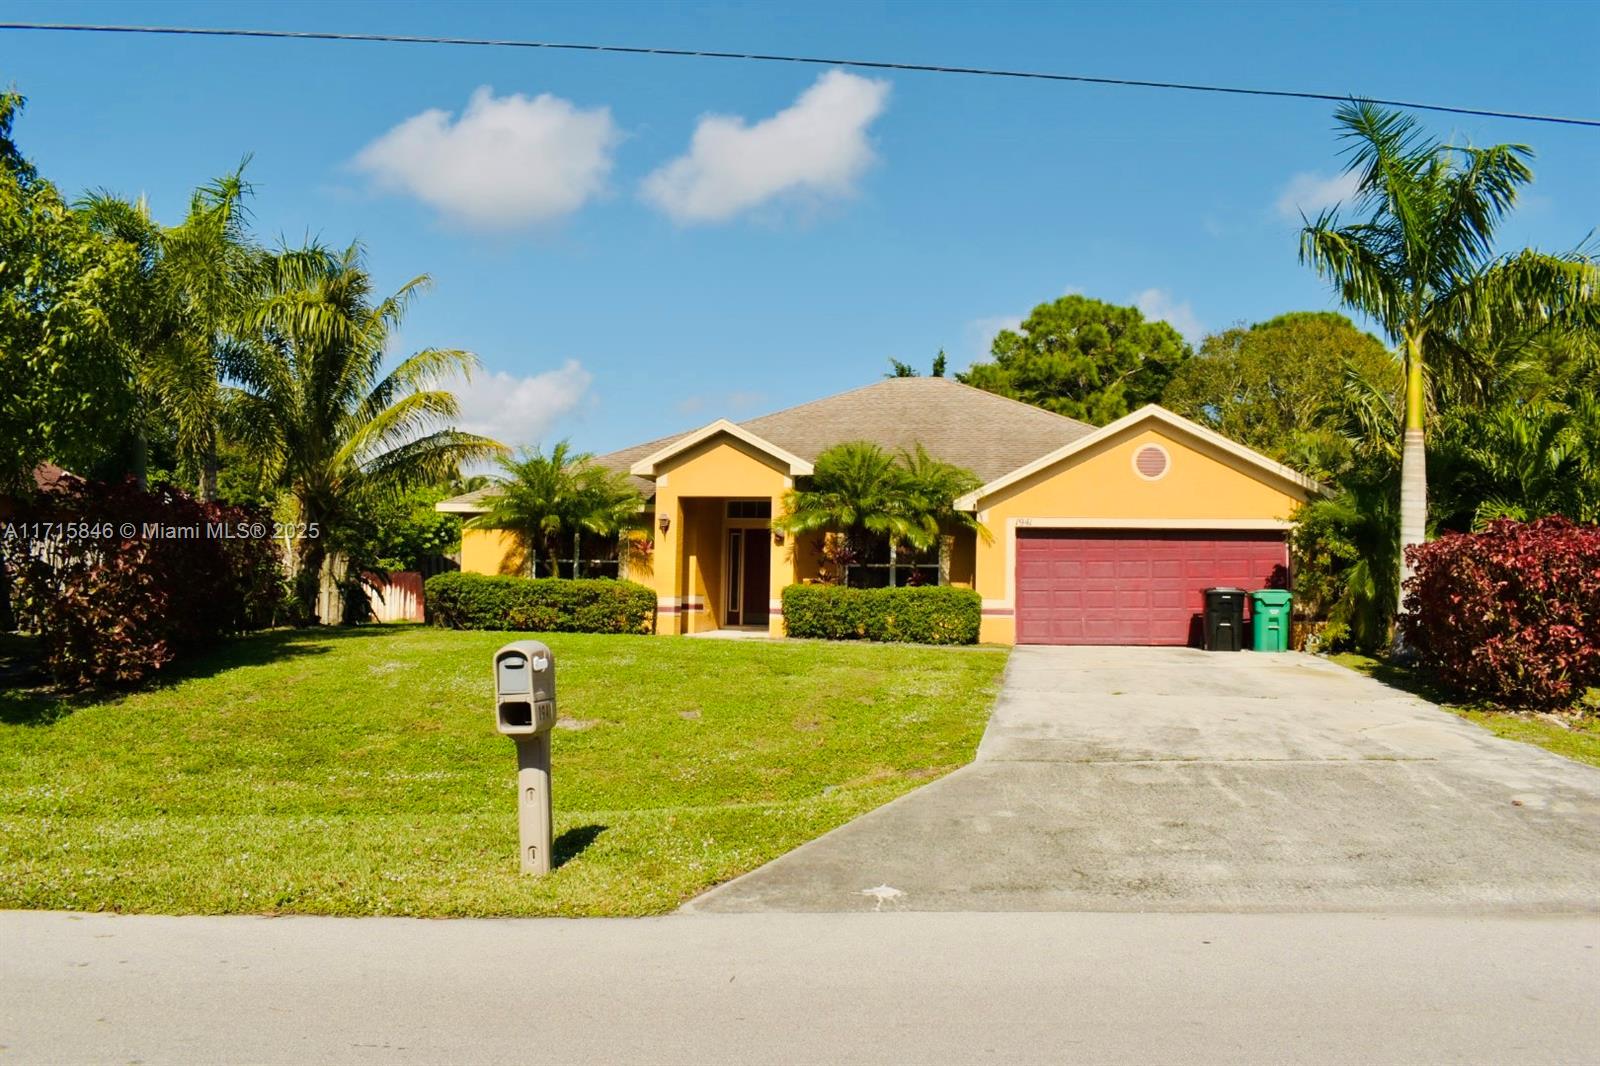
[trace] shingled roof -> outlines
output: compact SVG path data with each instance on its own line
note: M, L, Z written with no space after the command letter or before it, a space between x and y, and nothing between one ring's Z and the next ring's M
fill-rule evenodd
M909 449L920 443L933 457L969 469L985 484L1094 431L1094 426L944 378L888 378L870 385L737 423L741 428L810 462L832 445L864 439L890 450ZM665 448L694 431L690 430L596 457L598 463L625 472L639 460ZM444 501L450 510L476 509L492 487ZM646 496L653 494L653 483L647 479L632 479Z

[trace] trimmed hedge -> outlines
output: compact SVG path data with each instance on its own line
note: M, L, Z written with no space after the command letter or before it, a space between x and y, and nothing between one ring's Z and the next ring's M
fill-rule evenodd
M462 573L444 573L428 579L424 587L425 617L434 625L451 628L548 632L622 633L648 634L653 632L656 601L655 591L636 583L606 579L542 579Z
M830 585L790 585L783 590L782 603L787 632L790 637L937 644L976 644L981 618L981 597L971 589L931 586L900 588L860 589Z
M1600 682L1600 526L1581 526L1554 516L1525 524L1503 519L1477 534L1450 534L1407 551L1415 573L1406 583L1406 611L1398 618L1404 640L1446 685L1461 693L1517 705L1556 707L1573 703Z

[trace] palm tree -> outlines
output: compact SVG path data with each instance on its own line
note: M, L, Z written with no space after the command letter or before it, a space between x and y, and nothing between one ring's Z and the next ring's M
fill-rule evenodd
M486 500L489 510L466 523L469 528L504 530L514 534L530 576L536 576L536 561L541 551L548 554L551 576L559 576L559 553L562 536L571 535L573 550L573 578L579 577L581 539L584 532L610 536L642 522L643 498L623 474L597 465L591 453L573 453L568 441L559 441L546 456L538 447L499 460L504 476L499 480L498 491Z
M132 267L123 277L125 288L114 305L105 310L115 323L112 332L123 379L123 394L129 407L122 440L116 443L139 486L146 486L150 435L156 407L152 369L171 342L173 322L160 280L161 252L161 227L152 219L146 199L130 201L100 189L83 197L75 206L89 232L106 242L121 245L128 253Z
M898 544L907 543L920 548L931 543L925 528L911 512L907 497L907 481L903 467L888 452L872 442L858 441L835 445L818 455L807 488L791 490L784 500L784 514L773 521L775 527L794 534L822 531L841 535L847 552L859 556L870 540L880 537L887 541L890 553L890 576L893 583Z
M296 596L306 617L313 616L323 562L366 496L400 492L415 486L440 483L457 475L461 463L501 453L502 444L452 427L460 412L457 398L439 384L476 368L476 358L462 350L431 348L416 352L383 374L386 343L428 278L415 278L390 297L375 300L358 244L337 252L315 244L274 254L265 262L263 297L244 319L248 339L229 354L226 370L239 385L229 395L242 437L260 459L264 475L291 495L306 534L296 541Z
M774 521L775 527L797 534L818 531L841 534L849 551L859 555L868 540L883 537L889 550L891 588L897 584L898 557L901 546L923 551L937 543L943 531L956 525L987 533L972 515L954 511L953 500L980 485L975 474L932 458L920 445L896 458L874 443L859 441L835 445L818 456L808 485L787 494L784 515Z
M905 489L909 499L911 513L935 544L950 531L958 528L970 530L987 543L993 539L989 531L979 520L974 513L955 509L954 500L981 487L982 481L970 470L933 458L919 442L911 451L901 451L900 462L905 474ZM895 585L895 575L891 566L891 585Z
M219 378L220 359L258 291L262 254L249 236L243 200L250 193L240 168L194 191L185 221L175 227L164 227L151 218L146 200L130 201L102 190L87 195L78 206L90 230L105 239L120 241L133 251L137 268L131 281L136 289L121 313L118 331L134 403L131 464L136 478L145 483L150 432L169 431L183 463L194 473L201 500L216 496L223 392Z
M221 382L221 367L236 347L246 319L262 290L265 255L248 233L248 216L243 203L251 188L242 178L247 159L238 169L196 190L184 222L162 233L162 261L166 299L180 325L163 357L153 365L151 377L159 407L172 426L179 456L193 470L200 500L214 499L217 493L225 392Z
M1483 148L1451 146L1429 138L1415 118L1359 100L1340 107L1335 116L1349 147L1347 172L1357 176L1356 198L1364 220L1344 225L1336 206L1306 224L1301 235L1301 258L1334 284L1346 304L1371 316L1396 344L1405 369L1404 433L1401 452L1399 597L1409 570L1404 549L1425 541L1427 516L1425 448L1426 393L1430 366L1463 376L1471 373L1477 340L1557 322L1594 319L1600 273L1593 258L1580 251L1555 256L1530 250L1498 257L1492 252L1495 230L1514 203L1518 188L1532 180L1530 148L1512 143Z
M1440 518L1448 527L1481 529L1499 517L1525 521L1557 513L1583 523L1600 520L1600 404L1590 395L1578 395L1569 404L1550 399L1500 402L1486 411L1452 411L1441 418L1436 455L1450 499Z

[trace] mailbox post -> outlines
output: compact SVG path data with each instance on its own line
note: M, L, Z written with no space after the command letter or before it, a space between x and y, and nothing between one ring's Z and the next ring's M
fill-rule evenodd
M552 865L552 808L550 784L550 732L556 721L554 654L541 642L526 640L509 643L494 653L494 674L497 730L515 741L518 767L518 812L520 847L520 866L522 873L540 875L549 873Z

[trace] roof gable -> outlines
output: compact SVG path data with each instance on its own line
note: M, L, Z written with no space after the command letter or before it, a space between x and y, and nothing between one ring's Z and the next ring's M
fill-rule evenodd
M1151 422L1211 446L1236 470L1261 480L1291 486L1302 499L1315 495L1325 495L1328 490L1314 479L1199 424L1154 404L1150 404L1070 443L1006 473L955 501L958 510L976 511L984 500L1009 487L1083 453L1132 429Z
M636 477L654 477L661 465L676 456L720 435L730 436L774 459L785 468L790 476L804 476L812 473L812 463L764 439L747 429L725 419L719 420L684 436L630 464L629 472Z

